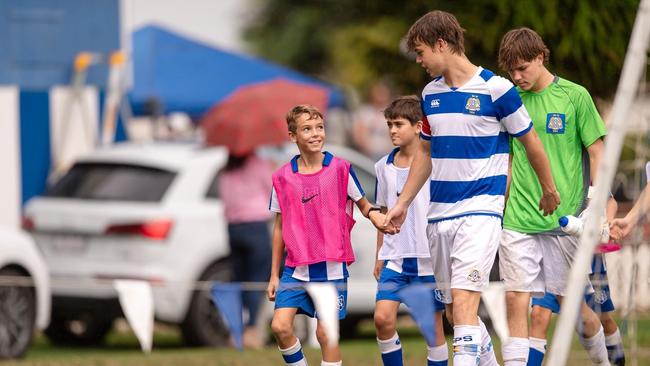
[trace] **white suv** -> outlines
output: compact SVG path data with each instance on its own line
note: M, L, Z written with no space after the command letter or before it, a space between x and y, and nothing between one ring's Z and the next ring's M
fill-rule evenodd
M224 345L227 341L227 333L207 291L195 290L194 285L197 281L229 280L227 224L224 218L223 205L218 196L217 177L227 158L226 150L219 148L201 149L194 145L180 144L123 144L97 151L77 160L70 170L43 195L27 202L25 220L30 223L34 239L42 251L50 269L53 281L78 284L74 286L54 286L52 320L45 333L53 342L61 344L96 344L101 342L121 312L116 293L107 279L138 279L150 282L154 290L155 315L158 320L181 325L184 340L191 345ZM374 263L376 233L369 221L361 218L352 233L358 261L351 268L349 299L350 325L361 317L371 315L374 307L374 292L372 270ZM370 160L348 149L330 146L330 152L352 161L365 189L374 190L374 167ZM367 192L369 198L374 199L374 192Z
M22 356L31 342L35 329L43 329L47 326L50 316L50 303L51 299L49 277L46 265L34 243L28 235L17 230L12 230L8 228L0 228L0 358L16 358Z

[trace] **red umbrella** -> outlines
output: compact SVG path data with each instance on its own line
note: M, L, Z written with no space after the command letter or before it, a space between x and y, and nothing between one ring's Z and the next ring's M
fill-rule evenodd
M288 132L285 118L288 111L296 105L301 104L311 104L324 113L328 102L328 93L327 89L311 84L305 84L285 79L276 79L241 87L234 92L222 102L211 108L201 120L201 126L204 131L206 143L210 145L222 145L227 147L233 155L241 155L249 152L259 145L274 144L280 144L288 140Z

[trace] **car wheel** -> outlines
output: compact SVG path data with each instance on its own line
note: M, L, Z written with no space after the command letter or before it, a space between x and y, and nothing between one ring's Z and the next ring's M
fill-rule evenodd
M44 333L52 343L56 345L73 346L94 346L103 344L106 336L113 326L113 318L107 318L100 315L86 312L73 315L53 312L49 326L45 329Z
M184 342L190 346L227 346L229 338L229 333L221 315L218 311L213 302L210 291L204 290L195 290L192 296L188 312L184 321L181 325L181 329ZM229 281L231 277L230 267L223 261L212 265L206 270L200 278L200 281Z
M0 286L0 358L16 358L22 356L31 342L33 336L36 314L36 298L34 288L22 286ZM13 269L7 268L0 271L0 276L26 276L23 272Z

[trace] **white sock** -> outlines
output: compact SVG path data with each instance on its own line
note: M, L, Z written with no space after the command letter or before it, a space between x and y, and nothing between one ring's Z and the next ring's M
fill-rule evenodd
M505 366L526 366L528 360L529 348L529 338L511 337L502 343L502 355Z
M529 344L530 348L534 349L543 354L546 352L547 340L533 337L529 337Z
M390 338L385 340L381 340L377 337L377 341L380 351L382 354L389 353L396 351L402 348L401 346L401 342L399 340L399 336L397 332Z
M342 361L332 362L321 361L321 366L342 366Z
M480 326L466 325L454 325L453 348L453 366L477 366L480 358L481 338L481 331Z
M428 347L428 354L427 358L428 364L437 365L442 364L446 364L448 360L448 346L446 342L443 344L438 346Z
M623 361L624 357L624 351L622 342L622 338L620 334L618 327L617 330L612 334L608 336L606 334L605 339L606 347L608 352L610 363L619 364Z
M297 339L296 343L292 346L288 348L284 349L279 348L285 362L289 366L308 366L306 359L304 356L299 339Z
M601 326L598 332L593 336L589 338L586 338L582 336L579 337L581 343L587 352L594 365L609 365L608 355L605 343L605 339L604 332L602 326Z
M479 366L499 366L495 355L491 338L489 333L485 325L479 317L478 319L481 332L481 342L480 357Z

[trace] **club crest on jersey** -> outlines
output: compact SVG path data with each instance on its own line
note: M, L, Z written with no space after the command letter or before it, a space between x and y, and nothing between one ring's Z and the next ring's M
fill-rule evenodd
M480 99L477 96L473 95L466 100L465 110L466 108L467 113L474 114L475 114L480 111L481 105Z
M559 113L548 113L546 123L546 132L550 134L565 134L565 114Z
M596 302L596 303L601 305L605 303L608 299L609 298L607 292L600 290L602 291L595 291L594 296L593 294L594 302Z
M474 270L471 270L467 277L471 282L477 283L481 281L481 277L480 272L476 269L472 269Z

